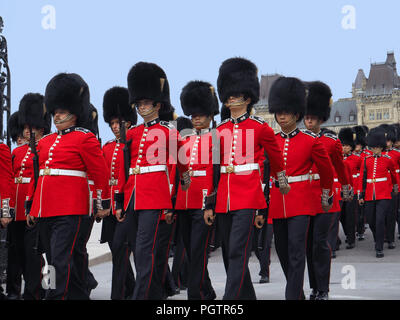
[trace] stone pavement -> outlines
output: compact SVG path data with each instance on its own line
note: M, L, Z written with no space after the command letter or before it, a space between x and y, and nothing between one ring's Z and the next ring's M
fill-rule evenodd
M330 300L400 300L400 241L396 240L397 247L392 250L388 250L385 245L385 257L381 259L376 258L371 231L367 228L365 241L356 242L356 248L349 250L345 249L344 242L337 253L337 258L333 260L330 283ZM94 224L93 231L88 246L90 258L90 268L99 283L98 287L92 291L91 298L97 300L106 300L110 298L112 265L110 261L110 256L107 244L99 244L101 224ZM271 252L270 283L264 284L259 284L259 268L258 261L254 254L250 258L249 266L258 300L284 300L285 279L278 260L274 246ZM212 283L217 294L217 299L222 299L226 277L220 249L211 253L209 261L209 271ZM307 299L310 293L307 271L306 269L305 276L304 289ZM168 298L174 300L186 300L186 291L181 291L181 294ZM340 234L343 242L344 236L341 230ZM170 258L170 267L173 262Z

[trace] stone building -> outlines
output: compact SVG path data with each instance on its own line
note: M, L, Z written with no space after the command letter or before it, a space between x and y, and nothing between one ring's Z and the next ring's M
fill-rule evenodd
M397 72L395 57L393 52L388 52L387 57L385 62L371 64L368 79L363 70L359 69L352 87L352 97L341 99L333 103L330 118L323 126L338 132L340 128L358 125L365 125L371 128L375 127L383 123L397 123L400 119L400 78ZM255 106L256 114L264 118L274 130L278 130L274 117L268 113L268 98L269 90L272 84L280 75L275 74L271 75L264 75L261 77L260 90L260 102Z

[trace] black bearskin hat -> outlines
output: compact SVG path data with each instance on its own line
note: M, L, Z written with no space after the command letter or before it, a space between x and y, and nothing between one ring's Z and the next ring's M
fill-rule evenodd
M380 127L377 127L370 130L367 136L367 143L368 147L372 148L376 147L380 147L384 149L386 149L386 142L385 131L384 129Z
M178 116L175 112L175 108L171 106L171 110L165 113L163 113L159 114L159 119L165 121L169 122L172 121L176 120L178 117Z
M220 113L221 118L221 122L231 117L230 109L224 105L223 105L221 109L221 115Z
M364 149L366 146L366 137L367 133L364 128L363 126L356 126L352 128L355 134L355 145L361 145Z
M23 131L24 127L19 124L19 112L17 111L12 114L11 115L8 121L8 126L7 126L11 139L13 142L17 142L17 140L19 136L23 136Z
M396 132L396 141L400 141L400 125L399 123L395 123L391 125L395 130Z
M122 119L126 121L131 121L132 125L136 125L137 121L137 114L136 109L131 107L129 103L129 93L127 88L119 87L115 86L105 92L103 99L103 118L106 123L110 124L111 120L116 118L118 119Z
M18 117L20 126L23 127L27 125L32 128L33 127L39 129L44 129L44 134L50 133L51 127L51 116L45 109L43 102L44 98L41 94L37 93L29 93L24 95L20 102L19 106L19 110Z
M89 107L85 109L85 111L81 116L77 124L77 126L82 127L91 131L94 135L98 136L99 135L98 124L98 113L97 108L95 108L93 104L90 103Z
M220 67L217 81L217 85L219 98L222 103L226 103L230 96L237 96L243 94L246 98L250 98L251 100L247 111L250 112L253 105L259 101L260 88L257 68L255 64L248 60L243 58L231 58L224 61Z
M311 115L316 116L324 122L328 120L330 116L331 108L331 101L332 94L329 86L322 82L318 81L309 82L305 83L307 89L308 89L306 110L305 115Z
M355 147L355 134L352 129L353 128L341 128L338 135L340 141L342 145L348 145L352 147L353 150Z
M388 141L392 141L393 143L396 142L396 131L394 127L388 124L382 124L378 127L382 129L383 129L386 134L385 134L387 142Z
M192 121L188 118L181 116L176 119L177 125L177 130L180 132L185 129L192 129L193 127Z
M214 87L210 83L201 81L191 81L183 88L181 93L180 98L182 109L185 115L188 116L195 114L211 115L215 115L219 113L219 108L217 96L216 96Z
M60 73L51 79L47 85L45 93L44 102L48 112L54 115L56 109L61 109L66 110L75 115L79 118L81 114L85 112L85 108L89 108L90 102L90 97L89 88L86 82L78 74L70 73Z
M153 63L141 62L137 62L130 70L127 78L129 94L129 103L131 105L143 99L147 99L152 100L157 103L158 101L162 105L160 109L159 114L171 112L172 108L170 101L170 95L169 84L165 72L157 65Z
M288 77L279 77L272 85L270 91L268 100L269 112L275 114L281 112L287 112L293 114L299 114L298 122L303 118L306 108L306 89L303 82L296 78Z

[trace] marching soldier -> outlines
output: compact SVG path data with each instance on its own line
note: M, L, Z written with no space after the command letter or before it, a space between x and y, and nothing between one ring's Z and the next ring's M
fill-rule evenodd
M339 138L343 147L343 153L345 162L348 167L352 181L353 187L355 187L358 185L359 177L359 172L361 165L362 159L360 155L353 152L355 147L355 134L351 128L342 128L339 132ZM356 218L357 208L357 200L355 197L350 201L344 201L344 198L341 202L341 208L340 221L343 227L344 232L346 236L346 240L347 244L346 249L353 249L355 246Z
M333 200L333 205L329 212L324 212L320 202L321 193L319 181L320 177L315 164L310 172L312 177L311 187L315 198L313 202L317 207L315 216L311 216L307 244L307 262L310 285L312 289L310 300L328 300L331 259L331 249L328 242L328 237L330 228L337 212L340 212L340 206L336 193ZM329 156L338 180L342 186L342 191L346 200L350 200L353 192L343 159L342 146L337 136L325 129L321 129L320 125L329 119L331 108L331 89L324 83L317 81L307 83L308 92L307 99L307 103L304 121L306 128L318 136L318 140L323 144Z
M96 204L99 217L106 216L109 212L110 201L107 180L104 174L107 170L99 142L89 130L76 126L80 118L89 107L89 88L83 79L77 74L71 74L61 73L52 78L47 85L44 100L44 105L49 113L53 115L58 133L49 134L41 139L38 144L37 149L39 156L39 178L35 192L32 189L30 200L27 205L30 215L29 219L40 218L40 223L44 225L47 232L47 239L42 239L48 250L48 262L54 269L56 281L55 286L51 286L46 295L46 299L67 299L70 288L73 284L71 280L71 273L73 269L73 257L76 241L82 222L82 218L90 213L90 201L87 177L93 178L96 192Z
M120 172L117 186L114 192L117 205L116 215L118 222L130 217L134 219L135 227L132 238L135 240L136 282L132 299L161 299L161 293L155 296L149 292L153 281L154 263L157 232L161 217L162 210L172 210L172 205L168 166L172 156L177 163L181 180L186 190L190 183L188 171L188 165L181 165L176 153L179 144L177 131L170 123L159 120L159 114L171 111L171 107L169 95L169 85L165 72L156 64L140 62L132 67L128 75L128 87L131 105L136 108L144 123L131 129L127 133L127 141L132 140L130 151L130 162L125 162L123 157L119 156L120 166ZM125 169L129 175L125 176ZM126 215L122 215L123 209Z
M385 131L381 128L374 128L368 133L367 142L373 153L373 155L364 158L360 171L360 181L359 185L360 193L360 204L365 203L365 207L367 219L375 240L376 257L379 258L385 257L383 251L385 227L385 219L388 214L393 214L390 210L390 204L392 197L391 193L398 194L398 181L393 162L388 155L383 155L382 152L386 147ZM390 173L391 182L389 180L389 174Z
M130 256L134 249L134 242L131 236L133 225L133 220L130 216L122 222L117 222L114 207L112 207L110 216L104 218L102 224L101 243L107 242L111 250L113 263L111 294L111 300L122 300L132 296L135 284L135 277L130 260ZM129 93L127 88L119 87L113 87L104 93L103 104L103 111L104 121L108 124L116 138L104 144L103 152L109 171L108 175L110 192L113 204L115 203L114 198L114 189L116 188L120 172L118 157L123 155L126 141L121 141L121 125L125 125L125 131L137 124L137 117L136 110L131 108L129 104Z
M21 274L23 274L25 284L23 296L24 300L41 300L44 296L44 291L41 285L42 268L44 265L44 260L37 245L37 239L39 230L39 226L36 224L27 223L24 204L29 191L35 183L35 166L34 162L35 150L32 150L33 143L35 146L42 137L50 132L51 126L51 120L50 115L45 112L43 108L43 95L36 93L28 93L21 99L18 114L18 123L16 128L11 126L10 131L18 131L18 127L23 129L23 134L24 140L31 142L20 145L12 151L13 165L13 170L16 192L16 214L15 219L10 226L9 232L10 240L7 284L9 299L19 299L21 291Z
M392 195L392 201L390 202L390 206L388 214L386 216L385 227L385 241L388 242L388 249L395 249L395 228L397 215L398 205L398 196L393 190ZM383 154L388 156L392 159L396 172L397 177L399 178L400 166L400 151L392 147L397 140L396 135L396 129L392 126L387 124L383 124L378 127L384 129L387 143L387 147L383 150Z
M231 116L217 127L218 138L220 145L220 173L215 211L218 215L218 226L222 241L222 252L227 277L223 299L256 299L256 296L248 267L249 258L252 245L253 227L254 222L260 227L265 223L262 215L256 216L257 209L266 209L266 201L264 197L259 163L266 150L271 166L271 172L279 177L280 185L280 191L284 194L288 193L290 188L287 183L283 163L282 155L276 141L273 130L260 118L249 115L251 108L259 99L259 84L256 67L251 61L241 58L232 58L223 62L220 68L217 82L220 101L229 108ZM214 219L214 214L212 210L205 210L205 220Z
M23 135L23 129L24 128L19 125L18 115L18 111L17 111L12 114L11 115L8 122L8 129L12 142L16 143L17 146L21 146L23 144L27 142L24 138Z
M190 164L189 168L192 181L189 189L185 192L179 187L175 209L179 212L180 229L189 261L189 272L187 284L188 288L187 294L189 299L206 300L213 300L216 296L210 280L207 267L208 261L208 249L211 232L211 223L204 220L205 203L207 198L214 193L214 168L212 156L212 132L210 128L210 124L214 116L219 113L218 101L213 87L210 83L199 81L191 81L183 89L180 97L182 109L185 115L192 118L193 129L181 138L184 142L181 153L186 155Z
M365 126L354 126L353 130L355 134L355 147L354 152L356 155L360 155L362 159L369 154L365 153L366 145L366 138L367 132ZM356 208L356 235L358 240L361 241L365 239L364 235L365 231L365 213L364 206L361 206L357 201Z
M306 90L304 84L296 78L281 77L274 82L271 88L269 96L269 112L275 114L275 118L282 131L276 134L276 139L283 152L284 166L291 189L289 194L285 196L278 191L279 181L273 185L271 192L271 201L270 212L272 216L276 250L287 281L285 295L286 299L305 299L303 289L307 234L311 216L315 216L318 210L311 200L315 198L310 183L310 170L314 164L317 168L320 179L319 183L322 190L320 199L323 212L328 212L332 207L332 195L333 173L332 164L325 148L315 134L307 130L302 131L297 128L297 122L301 121L305 112L306 102ZM311 199L305 202L304 199Z

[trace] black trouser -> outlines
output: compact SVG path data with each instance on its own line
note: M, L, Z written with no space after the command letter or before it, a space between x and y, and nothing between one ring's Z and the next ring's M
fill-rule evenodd
M39 300L44 298L45 292L42 286L42 270L45 264L42 254L39 247L39 238L40 227L37 222L32 228L26 226L25 233L24 241L25 253L25 264L24 279L25 283L23 296L24 300Z
M218 225L221 238L221 242L224 265L227 275L225 290L223 300L254 300L256 297L249 270L248 263L252 247L252 240L254 228L255 209L243 209L241 210L231 211L227 213L218 214Z
M89 281L89 277L92 277L88 266L89 262L89 258L86 246L90 236L94 221L94 218L87 215L82 217L81 224L77 239L76 240L75 249L73 255L73 267L71 277L71 281L73 284L70 289L68 293L68 300L88 300L90 292L88 283Z
M178 288L182 289L187 288L187 283L189 271L189 264L188 259L181 234L180 230L175 230L179 233L176 238L176 244L174 248L174 254L171 273L175 284Z
M16 295L20 296L21 294L22 275L24 271L25 267L25 258L24 254L25 250L24 245L24 239L25 233L26 221L12 221L7 228L8 250L7 280L6 290L9 295Z
M123 300L133 295L133 292L135 284L135 278L130 260L130 256L135 247L135 240L133 237L134 228L135 228L133 213L129 212L126 215L125 220L121 222L116 222L112 240L109 244L111 250L113 267L112 272L112 279L111 300Z
M262 240L262 230L255 227L254 232L253 243L253 247L257 258L258 258L260 266L260 270L259 275L263 277L270 277L270 272L269 268L270 264L270 257L271 249L273 234L273 224L268 224L265 220L266 225L265 228L267 228L265 237ZM259 249L259 245L261 241L265 241L262 245L263 249L261 250Z
M210 280L208 270L208 249L212 228L206 225L204 219L204 211L200 209L191 209L193 210L180 211L179 214L178 219L180 219L180 227L183 240L186 250L189 262L188 289L188 299L202 300L215 299L215 293Z
M333 214L332 220L332 225L328 233L328 241L332 252L336 251L337 243L338 239L339 227L339 223L341 212L336 212L334 213Z
M355 221L356 209L357 201L354 197L354 199L350 201L341 201L341 209L340 222L341 222L347 239L347 243L350 244L354 244L355 242Z
M46 294L46 299L51 300L67 299L69 290L83 295L85 294L80 287L74 287L75 284L71 281L73 268L73 256L83 217L82 215L69 215L67 216L57 216L46 218L40 218L41 227L47 230L43 233L48 237L42 240L46 245L49 254L47 254L48 264L54 268L55 274L55 288L52 288L52 284L50 282L50 287Z
M307 243L307 262L310 287L311 288L318 291L329 292L329 284L331 265L331 247L328 241L328 237L329 231L332 227L335 220L335 213L321 213L310 218L310 222Z
M359 205L358 201L357 200L356 205L357 218L356 225L356 230L359 235L361 235L365 233L365 209L364 205Z
M382 200L366 201L365 206L366 214L368 223L373 234L375 242L375 250L383 250L385 229L385 224L386 218L389 213L390 204L392 200L388 199L384 199Z
M398 195L395 195L392 191L391 195L392 199L390 201L390 206L386 215L385 222L385 239L389 242L394 242L395 240L395 234L396 216L398 201Z
M170 248L171 246L175 228L175 223L167 224L165 220L161 220L158 227L156 238L154 253L155 266L154 269L153 279L151 283L149 295L149 299L158 299L156 300L165 299L168 295L172 295L171 291L175 288L170 288L168 280L166 281L169 268L168 261Z
M303 287L304 281L304 275L306 255L306 246L308 227L309 229L310 216L306 215L302 215L284 219L274 219L273 222L275 246L281 265L287 281L285 292L285 298L288 300L297 300L304 299Z
M133 236L135 240L135 252L136 280L133 296L134 300L154 299L158 299L161 293L157 293L157 297L153 297L152 294L155 290L150 290L153 281L158 279L154 279L155 267L155 253L157 234L159 227L161 215L161 210L139 210L133 212L134 223Z
M101 232L100 243L108 243L111 249L111 244L113 240L114 235L116 226L118 222L115 216L112 212L112 208L110 214L110 215L102 219L102 228Z

